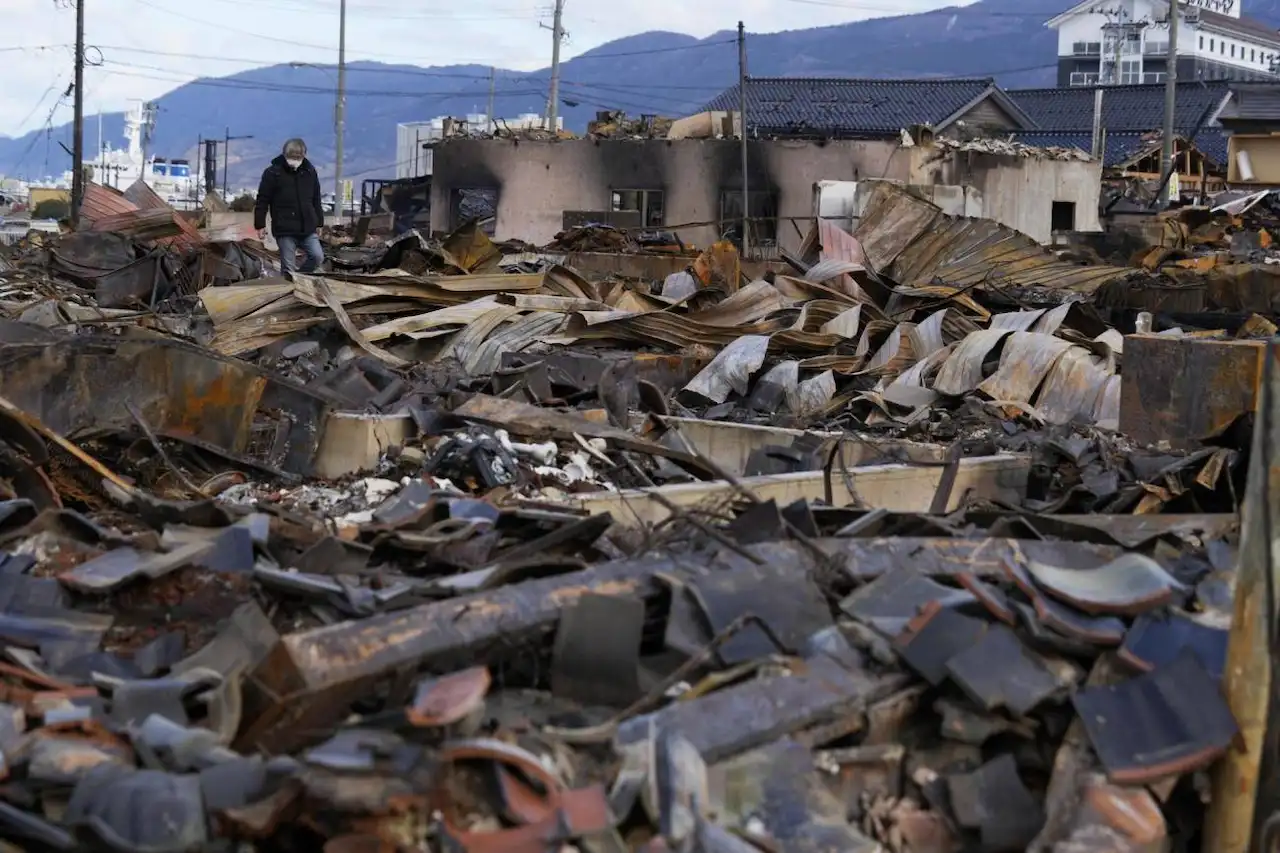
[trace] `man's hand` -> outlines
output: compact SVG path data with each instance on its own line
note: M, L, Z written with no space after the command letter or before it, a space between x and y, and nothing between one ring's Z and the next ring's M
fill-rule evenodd
M256 230L257 236L260 241L264 241L267 234L267 228L261 228Z

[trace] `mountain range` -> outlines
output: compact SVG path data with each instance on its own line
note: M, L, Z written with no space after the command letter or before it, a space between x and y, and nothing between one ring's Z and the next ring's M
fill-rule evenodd
M803 30L748 35L748 73L755 76L872 77L992 77L1007 88L1055 85L1057 36L1043 22L1072 5L1071 0L981 0L968 6ZM163 95L151 150L160 156L195 158L198 138L250 136L230 144L230 178L233 185L250 184L286 137L307 138L313 163L331 180L334 149L332 70L288 64L257 68L225 77L194 80ZM545 111L549 71L517 72L474 65L431 67L360 62L349 64L344 169L346 177L359 180L395 177L395 124L486 111L492 82L494 114L500 118ZM650 32L610 42L562 63L561 109L566 127L580 132L599 110L619 109L631 114L689 115L738 79L736 34L727 30L702 39L670 32ZM70 124L0 140L0 174L21 177L63 172L71 162L58 143L71 147ZM1280 27L1280 0L1246 0L1242 13ZM122 113L102 116L103 138L118 146L123 124ZM96 151L97 116L86 119L87 151Z

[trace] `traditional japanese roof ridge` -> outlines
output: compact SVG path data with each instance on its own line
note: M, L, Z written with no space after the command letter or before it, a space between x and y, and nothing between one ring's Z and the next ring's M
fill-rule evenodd
M988 77L952 79L934 78L893 79L889 78L773 77L747 80L747 119L749 131L760 136L862 136L891 135L912 125L927 124L939 129L947 126L985 99L992 99L1022 127L1034 126L1018 106ZM735 111L739 109L739 87L734 85L710 101L704 109L711 111Z

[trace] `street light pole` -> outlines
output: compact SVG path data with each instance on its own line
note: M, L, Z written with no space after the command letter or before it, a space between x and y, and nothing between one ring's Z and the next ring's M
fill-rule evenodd
M335 163L335 189L334 214L336 218L341 219L343 208L343 178L346 70L345 63L346 0L340 0L340 16L339 53L337 77L337 92L335 108L335 134L336 140Z

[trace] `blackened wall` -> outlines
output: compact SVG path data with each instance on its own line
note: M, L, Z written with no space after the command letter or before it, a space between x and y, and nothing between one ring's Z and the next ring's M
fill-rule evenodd
M432 229L442 231L454 227L454 190L489 186L499 188L496 230L497 239L521 239L537 244L547 244L561 228L564 210L608 210L612 189L663 189L666 226L676 226L683 241L699 246L710 245L729 225L720 223L722 193L741 190L741 152L737 140L571 140L551 142L456 139L436 145L432 194ZM807 218L813 216L814 186L820 180L908 179L911 159L894 141L798 141L762 140L749 143L749 189L775 192L780 220L776 233L779 245L795 250L808 223L800 220L798 230L785 217Z

